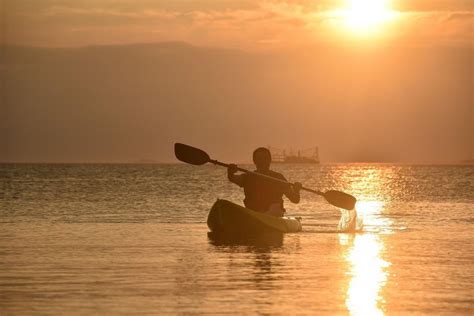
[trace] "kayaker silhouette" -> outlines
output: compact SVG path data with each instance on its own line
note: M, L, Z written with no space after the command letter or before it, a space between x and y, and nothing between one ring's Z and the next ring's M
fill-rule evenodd
M245 196L244 203L245 207L263 213L274 216L282 217L285 211L283 203L283 194L293 203L299 203L300 199L300 191L302 184L298 182L286 185L282 184L253 175L249 173L240 174L236 174L238 167L234 164L230 164L228 168L228 178L231 182L243 187ZM286 178L280 173L270 170L271 159L272 160L270 151L264 147L259 147L253 153L253 161L256 166L255 172L260 173L275 178L286 181Z

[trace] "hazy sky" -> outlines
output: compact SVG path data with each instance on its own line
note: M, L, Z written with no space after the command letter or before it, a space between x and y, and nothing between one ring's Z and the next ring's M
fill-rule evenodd
M473 159L474 142L473 83L473 44L474 0L365 0L283 1L193 0L76 0L3 0L0 7L3 44L9 45L2 57L2 129L0 161L133 161L142 158L173 162L172 145L176 140L211 149L218 158L238 161L249 160L251 150L258 145L304 148L320 145L322 161L457 161ZM136 43L157 43L182 42L190 44L129 45ZM11 45L42 47L45 49L16 48ZM80 48L91 45L109 45L101 47Z
M421 41L431 43L472 43L473 8L474 4L472 0L297 0L290 1L271 0L126 0L4 0L2 9L6 43L43 46L77 46L93 44L106 44L165 41L183 41L195 44L252 49L285 48L302 44L340 41L342 37L351 37L344 28L345 18L333 13L359 5L367 16L362 19L371 19L370 10L377 10L376 3L386 3L383 9L397 12L397 19L386 23L379 35L385 40Z

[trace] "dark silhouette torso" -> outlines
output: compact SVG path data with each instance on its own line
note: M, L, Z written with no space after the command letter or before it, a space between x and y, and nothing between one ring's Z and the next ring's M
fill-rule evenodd
M283 210L283 195L285 191L285 186L281 184L250 174L244 174L243 185L245 196L244 203L246 207L259 212L267 212L271 204L279 204ZM264 172L256 171L255 172L263 174L282 180L286 181L285 177L280 173L269 170Z

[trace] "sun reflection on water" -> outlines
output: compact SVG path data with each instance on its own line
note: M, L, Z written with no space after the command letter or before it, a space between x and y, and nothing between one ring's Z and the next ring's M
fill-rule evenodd
M392 233L392 222L390 219L383 216L382 212L385 206L385 201L357 201L355 208L357 212L357 216L363 220L365 231L377 232L386 233Z
M357 217L363 219L365 233L359 234L340 234L340 244L348 247L344 254L344 258L348 265L348 274L350 278L346 295L346 307L351 315L384 315L384 299L381 293L382 289L388 280L388 274L387 270L391 263L383 258L385 251L385 241L379 233L392 233L392 221L384 216L384 209L390 198L379 195L385 183L388 170L378 169L362 169L348 170L342 177L349 177L357 175L358 181L352 181L349 185L348 192L357 192L358 201L356 205Z
M382 304L384 300L380 293L387 280L387 275L386 268L391 264L381 257L381 253L384 249L384 244L377 235L371 234L362 234L351 236L353 245L348 250L345 257L350 267L348 274L351 276L347 292L346 305L351 315L384 315ZM346 237L341 234L341 244L347 243Z
M338 176L338 180L345 184L343 189L352 194L358 199L355 208L359 222L356 231L360 231L362 222L363 222L363 231L390 233L392 232L392 221L383 214L387 204L391 202L392 197L386 192L386 188L391 186L391 178L397 176L392 167L378 166L371 166L361 165L345 169Z

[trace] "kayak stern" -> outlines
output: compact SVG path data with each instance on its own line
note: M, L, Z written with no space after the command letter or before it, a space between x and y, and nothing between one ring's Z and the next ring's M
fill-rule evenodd
M243 233L248 234L271 233L288 233L302 231L301 219L293 217L277 217L268 215L248 209L226 200L218 199L212 207L208 216L207 224L211 231L230 234L239 234Z

